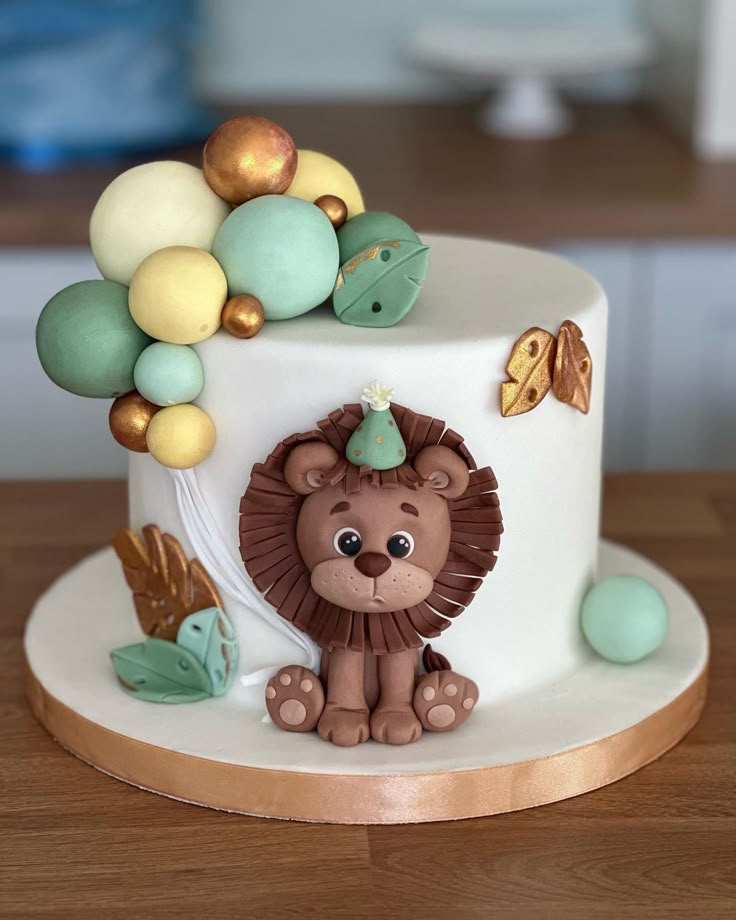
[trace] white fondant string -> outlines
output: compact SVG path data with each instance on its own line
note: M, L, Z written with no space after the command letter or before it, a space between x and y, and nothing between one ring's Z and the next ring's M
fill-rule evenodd
M187 537L196 556L220 589L300 647L307 656L307 667L318 672L320 657L318 646L305 634L280 617L276 610L267 603L255 587L243 567L235 562L202 493L194 469L179 470L169 469L175 488L179 514ZM241 677L241 684L246 687L266 681L274 672L274 668L263 668Z

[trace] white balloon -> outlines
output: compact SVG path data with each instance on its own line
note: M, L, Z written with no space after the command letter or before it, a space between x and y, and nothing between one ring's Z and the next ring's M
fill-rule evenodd
M94 209L90 222L90 244L94 258L103 277L128 285L138 265L152 252L165 247L181 245L210 251L217 230L230 212L230 206L215 194L206 182L202 170L189 164L173 161L158 161L133 167L114 179L101 195Z

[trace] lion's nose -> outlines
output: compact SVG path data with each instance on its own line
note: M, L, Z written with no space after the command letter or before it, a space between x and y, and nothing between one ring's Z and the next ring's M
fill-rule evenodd
M381 553L371 552L366 552L359 555L355 558L355 565L359 572L367 577L373 578L377 578L389 569L391 565L391 561L389 557Z

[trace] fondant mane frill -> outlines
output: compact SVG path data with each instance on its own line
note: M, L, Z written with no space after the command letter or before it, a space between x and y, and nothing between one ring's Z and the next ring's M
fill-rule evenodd
M460 435L446 427L445 422L393 404L392 413L407 447L407 460L399 468L380 471L353 465L344 459L345 447L352 433L364 419L360 404L349 404L331 413L312 431L294 434L279 443L264 462L255 465L240 507L240 546L242 559L252 580L279 614L313 639L322 649L347 648L384 654L422 646L424 638L436 638L471 601L486 574L493 569L503 529L495 476L489 466L478 470ZM469 486L460 498L448 502L452 527L449 554L442 570L435 580L432 593L420 605L393 612L360 613L342 608L319 597L311 586L309 573L299 554L296 537L296 524L304 497L294 493L284 478L284 465L291 450L298 444L313 441L328 443L341 457L326 479L331 485L344 481L346 494L358 492L364 484L374 488L396 489L400 484L417 490L425 485L413 468L413 460L422 448L438 444L454 450L470 468Z

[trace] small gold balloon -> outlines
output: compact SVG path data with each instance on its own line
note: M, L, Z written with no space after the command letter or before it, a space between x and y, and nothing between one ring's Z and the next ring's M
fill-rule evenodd
M259 332L264 323L264 311L261 302L254 296L247 294L241 294L232 297L227 301L223 309L221 319L222 325L228 333L236 337L246 339L253 337Z
M318 197L313 203L322 210L330 220L333 226L336 230L346 222L348 214L348 209L344 200L338 196L328 194Z
M150 422L152 418L160 408L147 400L139 393L134 390L114 400L109 415L109 423L111 432L116 441L128 450L141 453L148 452L148 448L146 444L146 433Z
M239 205L253 198L268 194L281 194L289 187L297 168L297 151L290 134L273 122L260 116L243 116L226 121L211 134L205 145L203 155L203 169L206 180L215 193L233 205Z

